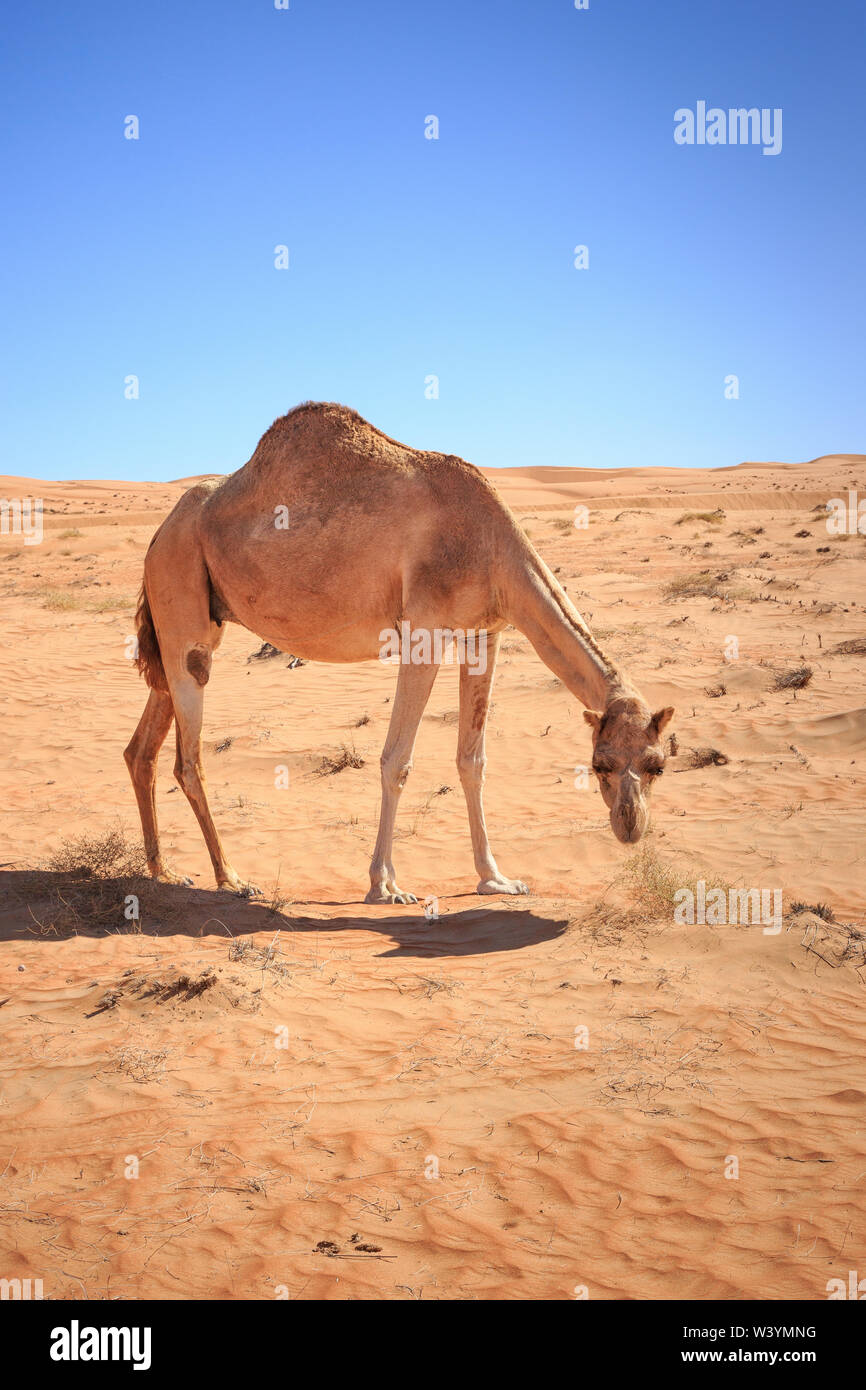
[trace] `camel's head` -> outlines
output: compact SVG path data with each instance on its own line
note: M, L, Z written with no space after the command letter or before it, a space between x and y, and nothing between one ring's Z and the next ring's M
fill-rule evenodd
M651 715L648 707L638 698L621 698L611 702L603 714L586 709L583 716L593 730L592 770L596 774L603 799L610 812L610 823L616 837L623 843L635 843L641 839L649 820L649 798L653 782L662 774L665 758L660 736L674 714L673 708L666 707Z

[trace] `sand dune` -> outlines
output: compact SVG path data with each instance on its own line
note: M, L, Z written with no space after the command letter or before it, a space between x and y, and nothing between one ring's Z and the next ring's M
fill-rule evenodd
M456 671L443 669L423 723L394 843L399 879L440 911L362 905L378 806L378 758L390 711L394 673L376 663L343 668L249 660L259 640L232 627L216 657L206 703L206 763L214 812L236 867L267 890L262 903L214 892L200 833L163 752L157 799L170 858L196 881L193 890L55 871L48 862L73 837L139 831L122 751L146 698L126 650L146 544L184 483L0 481L0 497L42 496L46 539L37 547L0 535L0 709L5 737L0 780L0 1017L3 1021L0 1170L0 1276L41 1278L50 1298L486 1298L571 1299L584 1286L592 1298L826 1298L826 1282L866 1263L863 1051L866 749L864 536L829 534L818 507L853 488L866 497L866 456L830 455L800 465L749 463L725 470L502 470L490 475L601 640L656 704L675 703L677 749L655 794L653 834L633 852L613 841L597 789L579 783L590 745L580 710L517 632L506 633L489 740L488 823L502 869L531 883L530 898L478 900L455 761ZM666 891L696 881L783 890L782 928L677 924ZM322 757L353 746L363 766L321 776ZM776 688L779 675L810 667L806 685ZM140 898L140 921L123 916L129 892ZM275 787L275 765L289 766L289 789ZM572 525L576 505L590 508L586 530ZM706 747L722 758L693 767Z

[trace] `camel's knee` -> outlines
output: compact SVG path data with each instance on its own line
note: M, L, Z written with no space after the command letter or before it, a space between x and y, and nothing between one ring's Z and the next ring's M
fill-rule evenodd
M402 790L409 775L412 770L413 764L411 759L406 760L383 754L381 760L381 776L383 788L391 790Z
M484 781L486 766L486 757L479 755L458 753L457 762L458 773L462 784L466 786L481 786Z

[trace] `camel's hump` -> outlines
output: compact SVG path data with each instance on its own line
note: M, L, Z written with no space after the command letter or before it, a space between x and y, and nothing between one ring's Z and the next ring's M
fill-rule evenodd
M325 448L332 439L354 440L360 443L364 434L410 453L418 453L416 449L391 437L368 421L353 409L338 403L306 401L296 406L275 421L262 437L257 450L265 446L279 445L291 438L303 439L308 443L320 440Z
M479 489L490 499L495 498L500 509L505 507L492 485L477 468L458 456L415 448L391 437L373 425L352 408L334 402L304 402L277 419L261 438L247 468L279 468L294 458L303 460L306 468L332 475L373 469L402 474L424 474L435 487L452 487L458 478L475 494Z

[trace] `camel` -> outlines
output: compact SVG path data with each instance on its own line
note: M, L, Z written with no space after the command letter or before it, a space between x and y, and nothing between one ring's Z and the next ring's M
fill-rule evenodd
M352 410L336 404L306 402L274 421L245 465L230 476L190 487L158 528L148 548L137 616L137 665L150 688L146 708L125 753L139 808L149 872L160 881L191 884L164 864L160 849L155 798L157 757L174 718L176 728L175 776L199 820L219 888L246 895L255 891L230 866L209 810L201 753L204 690L226 622L239 623L265 642L314 662L341 663L380 658L386 633L461 631L485 638L486 661L460 661L457 765L467 805L479 894L524 894L526 883L501 874L490 847L481 799L486 765L485 734L500 634L510 624L525 634L541 659L581 703L592 730L592 765L618 841L634 844L647 829L650 788L665 766L661 735L674 712L670 707L654 712L594 640L587 626L492 485L477 469L458 457L411 449L381 432ZM441 662L441 646L423 659L401 659L388 734L381 757L381 808L366 903L403 904L418 900L397 885L391 847L399 797L412 767L417 731Z

